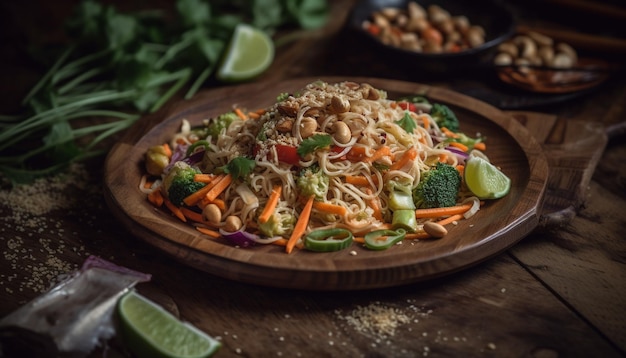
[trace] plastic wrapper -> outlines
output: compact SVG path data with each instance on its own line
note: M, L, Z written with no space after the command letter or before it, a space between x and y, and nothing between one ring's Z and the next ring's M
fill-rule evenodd
M44 293L0 320L0 357L85 357L99 345L115 335L115 326L113 316L115 306L119 298L138 283L151 280L151 275L120 267L98 257L90 256L80 269Z

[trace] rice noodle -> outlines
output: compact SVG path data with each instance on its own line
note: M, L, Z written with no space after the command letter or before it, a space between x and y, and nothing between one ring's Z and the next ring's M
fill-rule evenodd
M255 217L267 201L275 184L283 187L276 211L283 215L297 216L305 204L297 185L297 177L300 170L316 165L330 178L328 194L322 201L346 208L345 216L331 215L314 209L309 220L307 231L318 228L333 227L346 228L354 232L364 232L384 227L384 222L374 217L372 208L367 205L372 200L377 199L382 210L387 210L389 198L386 185L391 181L396 181L413 188L417 186L424 171L429 170L432 159L449 153L440 143L435 144L432 139L444 137L431 115L422 112L416 113L404 110L395 101L387 99L384 91L376 90L365 84L346 82L331 84L317 81L308 85L297 95L291 95L268 108L260 118L235 121L226 128L215 138L206 137L210 144L202 162L201 168L203 172L213 172L240 155L254 158L255 167L249 175L223 192L220 197L227 205L224 216L232 215L239 216L245 226L256 227ZM301 158L298 164L281 162L278 145L297 147L305 140L301 125L306 117L308 123L312 117L317 123L316 133L327 134L333 138L331 148L316 150ZM412 148L416 148L418 154L415 160L409 161L403 167L392 170L382 169ZM337 121L345 123L351 131L351 138L343 143L334 137L334 125ZM189 143L188 136L191 131L188 121L184 121L181 130L170 143ZM365 178L369 188L347 183L346 176L357 176ZM407 132L400 124L407 114L417 127L411 132ZM369 161L375 151L384 146L388 147L390 153ZM333 97L351 105L342 111L333 106ZM253 193L259 200L246 203L241 197L241 192ZM447 155L448 164L458 165L458 156ZM355 152L362 152L363 157L356 160L348 157ZM277 238L261 238L258 242L274 242ZM367 91L379 91L371 100ZM472 208L470 216L476 211L476 199Z

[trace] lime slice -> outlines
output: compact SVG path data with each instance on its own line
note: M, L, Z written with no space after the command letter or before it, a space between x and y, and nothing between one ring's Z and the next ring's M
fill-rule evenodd
M249 80L263 73L272 63L274 56L274 44L272 40L265 32L250 25L241 23L237 25L234 31L216 75L219 80L231 82Z
M135 292L131 291L120 299L117 308L120 320L120 333L128 348L139 358L145 357L192 358L209 357L221 347L221 343L188 323L179 320L160 306Z
M480 199L497 199L507 195L510 190L511 184L511 179L498 169L498 168L482 157L478 156L470 155L466 162L464 173L464 178L466 186L474 195Z

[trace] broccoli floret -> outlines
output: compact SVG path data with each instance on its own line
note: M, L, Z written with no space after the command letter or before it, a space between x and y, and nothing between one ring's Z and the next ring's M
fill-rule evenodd
M420 182L413 192L413 199L417 208L433 208L455 206L461 185L461 177L458 171L451 165L439 162L435 167L423 174Z
M303 196L307 196L314 195L317 200L321 200L325 198L329 188L330 179L317 165L313 165L302 170L297 180L297 186L300 190Z
M223 130L229 127L231 123L232 123L236 120L241 120L236 113L232 112L228 112L220 115L216 118L211 119L211 120L207 127L207 133L213 137L211 138L216 138Z
M163 191L167 198L175 205L180 206L183 204L183 199L196 191L205 185L204 183L194 181L194 175L201 172L198 169L191 166L185 162L179 161L174 164L163 180Z
M453 132L458 132L459 128L459 121L454 113L448 106L437 103L433 104L431 109L430 114L440 128L445 127Z
M280 236L284 235L292 231L296 222L296 218L293 214L276 212L271 215L267 222L263 223L259 223L259 230L265 235L269 237Z

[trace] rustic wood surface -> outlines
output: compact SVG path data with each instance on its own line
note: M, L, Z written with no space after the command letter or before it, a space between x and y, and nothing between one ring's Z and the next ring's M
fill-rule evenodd
M333 357L337 356L388 357L513 356L536 357L621 357L626 355L626 248L623 231L626 223L626 147L623 127L626 116L626 82L620 73L599 88L573 99L509 113L533 133L546 151L550 169L543 224L510 249L468 269L435 280L398 287L354 292L315 292L266 287L232 281L198 271L139 239L122 224L103 201L103 162L98 160L88 163L88 186L67 186L60 195L67 195L66 206L29 216L18 207L0 203L0 249L0 318L44 292L60 275L76 269L90 253L154 276L150 282L138 285L138 290L223 342L217 357L260 356ZM332 2L334 19L324 30L304 34L299 40L279 49L273 67L257 81L273 82L299 76L363 76L414 81L450 89L467 84L467 78L430 78L388 63L345 39L341 26L352 1ZM23 89L34 77L3 69L3 76L15 75L15 82L3 85L3 108L11 108L11 86ZM122 346L115 340L92 356L126 357ZM364 322L382 330L373 312L381 312L398 326L382 331L363 329ZM476 86L484 86L489 76L467 74ZM353 323L359 312L364 319L359 326ZM529 23L534 26L540 19L530 18Z

